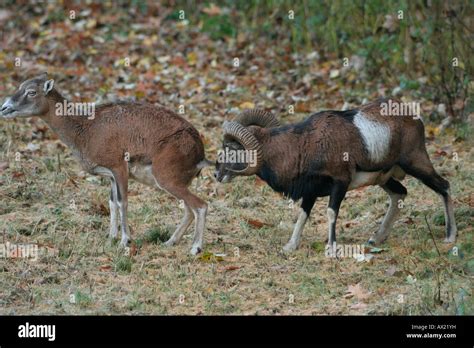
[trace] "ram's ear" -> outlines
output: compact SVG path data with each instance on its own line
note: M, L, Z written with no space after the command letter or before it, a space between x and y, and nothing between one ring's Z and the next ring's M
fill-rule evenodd
M51 79L44 82L44 88L43 86L44 94L46 95L53 89L54 85L54 81L55 80Z

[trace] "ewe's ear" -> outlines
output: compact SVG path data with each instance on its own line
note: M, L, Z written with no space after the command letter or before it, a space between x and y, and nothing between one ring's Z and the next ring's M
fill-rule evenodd
M53 89L54 85L54 80L52 79L45 81L43 89L44 90L44 94L46 95Z
M47 80L48 76L48 73L47 72L43 72L36 77L36 78L40 79Z

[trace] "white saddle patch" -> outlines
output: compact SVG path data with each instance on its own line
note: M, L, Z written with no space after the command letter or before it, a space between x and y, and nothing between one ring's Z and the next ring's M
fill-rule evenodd
M359 130L367 150L370 160L374 163L378 163L383 161L387 155L389 151L391 136L389 126L369 119L363 113L359 112L354 116L354 124Z

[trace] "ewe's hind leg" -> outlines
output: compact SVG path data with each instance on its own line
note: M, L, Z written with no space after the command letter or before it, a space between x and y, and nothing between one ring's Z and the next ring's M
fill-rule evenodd
M283 252L291 252L297 249L299 245L301 240L301 236L306 222L310 214L315 202L316 197L304 197L301 206L301 210L297 221L294 228L291 238L288 242L283 248Z
M117 202L120 214L121 228L122 235L120 245L125 247L129 244L130 240L130 235L128 229L127 211L128 205L128 170L126 166L115 171L114 172L114 176L116 181L117 187Z
M202 251L203 235L207 210L207 204L201 199L190 192L187 187L192 178L174 176L173 174L180 172L173 170L168 166L167 171L163 170L160 176L160 170L158 165L152 169L158 187L165 190L179 200L183 200L185 205L191 210L194 215L195 221L195 232L192 247L190 252L194 255ZM186 228L193 219L189 217L185 217L176 231L167 243L169 245L176 243L180 238L172 239L175 237L181 237Z
M443 200L445 213L445 219L446 237L444 241L448 243L455 242L456 239L457 229L454 216L453 205L449 190L449 182L440 176L434 169L426 152L422 159L418 158L408 163L402 164L402 169L407 173L420 180L427 186L433 190L441 196Z
M205 226L205 222L207 210L207 204L198 197L193 194L186 187L182 188L170 187L161 186L167 191L178 199L183 199L185 206L189 207L193 214L195 219L195 230L192 247L190 252L193 256L202 251L203 241L203 235ZM192 217L186 218L186 214L183 221L168 242L167 240L166 245L172 245L177 242L184 232L186 228L192 221ZM179 238L174 240L175 235L179 236Z
M406 196L407 192L406 188L399 182L391 178L385 183L385 184L381 186L388 194L390 198L389 208L385 216L379 229L369 240L368 244L379 244L386 240L390 232L392 226L399 213L399 200L403 200Z
M164 244L167 246L171 246L179 242L183 235L184 234L191 223L194 217L194 216L191 210L187 204L186 203L184 204L185 212L184 217L169 240Z
M117 209L118 208L117 199L118 201L117 194L117 188L115 179L111 176L111 190L109 202L110 214L110 230L109 234L110 238L116 238L118 233Z

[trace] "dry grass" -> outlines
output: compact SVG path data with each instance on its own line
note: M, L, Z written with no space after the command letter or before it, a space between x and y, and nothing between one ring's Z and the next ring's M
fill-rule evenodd
M279 251L289 238L298 210L255 178L238 178L230 185L218 185L212 178L212 169L208 168L192 188L210 204L206 234L205 258L188 256L191 242L189 235L178 246L168 249L160 243L173 230L183 213L176 201L166 194L132 182L130 189L129 222L136 245L130 257L107 239L109 181L80 174L80 168L67 149L58 142L39 120L0 121L0 242L37 243L49 253L36 261L21 259L0 259L0 314L404 314L474 314L473 295L473 155L470 142L455 142L455 133L431 140L428 146L436 167L451 182L459 231L458 256L448 254L451 246L443 244L443 204L433 192L412 178L405 181L409 193L406 203L383 252L375 255L371 263L325 257L323 250L326 236L326 198L318 201L305 231L301 248L289 257ZM252 41L240 29L236 39L212 40L198 29L198 13L190 23L144 15L107 5L102 12L93 10L74 21L61 18L54 22L54 14L64 15L70 11L50 3L42 15L13 9L13 16L22 12L3 27L6 45L0 52L0 96L8 95L23 80L42 70L48 69L62 93L74 101L136 99L162 103L174 110L185 104L187 117L205 137L207 157L214 159L222 136L220 126L224 119L253 103L277 112L284 123L302 119L312 111L342 107L346 100L356 106L365 98L371 101L382 94L389 95L399 82L370 80L352 69L344 72L338 55L319 58L309 52L294 52L289 41L270 41L264 36ZM387 208L388 198L381 189L375 187L351 192L343 203L338 224L338 242L350 244L363 244L376 229ZM440 101L420 99L416 91L402 91L420 102L427 119ZM437 251L424 220L426 214L441 255ZM248 218L267 223L261 228L248 226ZM23 65L17 68L14 64L16 56L22 57ZM348 287L358 285L356 294L347 294ZM288 115L288 105L295 105L296 114ZM453 150L459 154L458 163L450 157ZM234 57L240 57L240 67L234 67ZM124 66L124 57L130 57L131 66ZM27 143L37 144L40 149L28 148ZM227 254L221 259L208 254ZM336 70L341 72L339 77L330 76Z
M10 167L1 173L0 227L4 240L13 243L37 243L50 253L36 261L21 259L4 259L0 261L0 314L440 314L473 314L472 285L473 240L472 179L473 161L462 142L452 146L463 160L456 162L445 157L435 159L436 166L451 181L459 230L458 256L450 255L451 246L443 245L442 203L435 194L412 178L405 181L410 194L383 253L377 253L370 263L347 259L325 258L323 247L326 234L325 207L328 199L318 201L305 231L301 248L289 257L279 251L290 235L290 230L297 214L297 206L291 209L288 202L255 178L238 178L230 185L220 185L211 180L212 168L206 169L192 188L210 203L204 256L189 256L190 236L171 249L160 245L181 217L182 212L175 200L166 194L135 183L130 187L129 220L135 241L131 257L107 239L108 227L107 207L108 182L88 176L77 176L80 169L68 152L53 146L43 146L41 155L26 151L18 163L10 156ZM387 197L381 189L373 187L349 193L342 207L338 228L339 243L362 244L377 227L387 207ZM28 132L25 120L6 124L0 142L19 149ZM348 286L359 284L363 291L360 297L347 295ZM424 220L426 214L441 255L437 251ZM248 218L268 223L260 229L247 224ZM435 145L452 143L453 138L438 138ZM215 148L220 138L216 135L207 147ZM61 153L61 169L57 165L57 153ZM222 259L208 253L227 254ZM433 142L428 148L432 154L435 147ZM408 276L416 277L416 282L409 282Z

